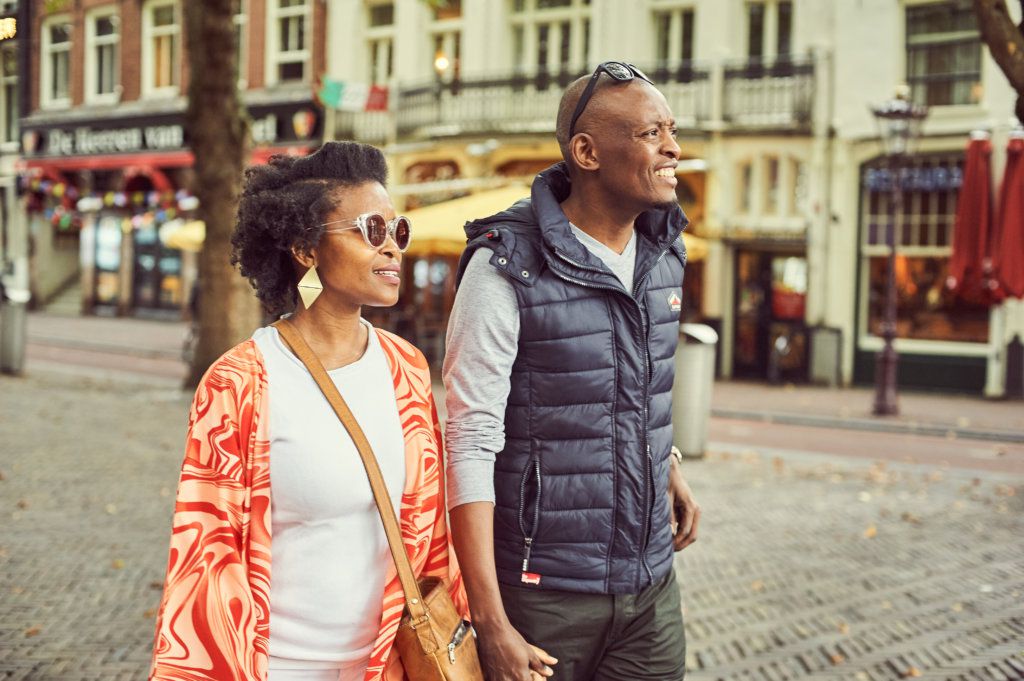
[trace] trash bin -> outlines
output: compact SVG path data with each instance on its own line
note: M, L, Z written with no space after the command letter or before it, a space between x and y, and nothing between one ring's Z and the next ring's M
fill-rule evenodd
M24 360L27 314L28 290L4 288L3 293L0 297L0 372L14 374L22 373L24 366Z
M711 395L714 382L716 349L718 341L718 333L708 325L687 323L680 326L680 340L675 356L675 377L673 389L673 441L685 457L699 458L704 456L707 440L708 424L711 412Z

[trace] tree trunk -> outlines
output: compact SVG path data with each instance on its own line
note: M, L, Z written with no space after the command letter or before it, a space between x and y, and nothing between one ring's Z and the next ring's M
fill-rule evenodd
M987 44L994 59L1006 76L1018 96L1014 113L1020 122L1024 124L1024 20L1019 26L1014 24L1009 12L1006 0L973 0L974 7L983 41ZM1024 1L1022 1L1022 12L1024 12Z
M230 238L234 226L243 170L249 151L249 120L238 93L234 17L238 0L184 0L184 12L190 76L186 122L189 143L194 154L195 193L199 201L198 217L206 223L206 236L199 258L198 316L198 338L188 378L189 385L196 385L208 367L225 351L250 334L260 321L259 306L249 285L230 264Z

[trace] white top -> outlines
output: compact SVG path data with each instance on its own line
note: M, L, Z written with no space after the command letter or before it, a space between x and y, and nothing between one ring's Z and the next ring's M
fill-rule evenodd
M457 292L448 324L443 372L446 395L447 418L445 436L447 462L447 500L449 509L468 503L483 501L494 502L493 468L496 455L505 447L504 416L510 388L511 369L517 357L520 327L519 310L513 283L488 262L493 252L487 248L479 248L471 257ZM631 294L634 282L637 236L634 232L622 253L618 253L573 225L569 225L574 235L587 250L602 261L618 278L627 292Z
M387 568L392 562L383 527L358 450L304 365L283 343L275 328L265 327L253 334L254 341L264 357L268 381L269 410L272 554L270 594L270 669L342 669L341 681L361 681L379 628ZM406 477L404 440L390 369L375 331L366 321L369 342L363 356L351 364L328 372L367 436L381 468L394 507L398 512Z

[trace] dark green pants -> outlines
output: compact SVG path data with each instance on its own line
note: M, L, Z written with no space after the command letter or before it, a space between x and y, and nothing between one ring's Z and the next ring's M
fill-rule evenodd
M560 681L681 681L685 674L685 639L679 590L674 571L639 594L629 595L586 594L501 585L501 594L506 612L513 626L531 643L544 649L559 660L553 679Z

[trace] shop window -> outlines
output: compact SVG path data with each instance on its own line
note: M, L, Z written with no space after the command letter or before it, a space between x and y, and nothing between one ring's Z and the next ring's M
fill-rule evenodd
M307 0L269 0L268 44L268 82L275 83L302 81L307 80L311 53L311 2Z
M457 19L461 18L462 14L462 4L461 0L443 0L435 5L433 9L435 21L441 21Z
M65 107L70 105L70 61L72 28L68 17L57 17L46 20L42 27L42 56L40 72L41 80L41 103L43 107Z
M143 92L149 95L175 95L178 91L181 65L179 13L176 3L171 2L153 1L145 5L143 15Z
M898 305L897 338L910 340L985 343L988 339L989 312L987 307L966 302L953 295L946 286L956 209L962 175L962 156L921 157L899 173L903 207L893 227L897 253L895 272ZM861 333L880 337L883 322L888 265L887 231L890 221L892 175L882 164L866 166L862 179L861 270Z
M89 15L86 24L86 34L87 38L85 71L87 100L92 103L116 103L119 93L119 18L112 8L105 8Z
M0 144L18 143L19 112L18 97L18 69L16 44L0 49L0 94Z
M973 104L979 101L981 93L981 65L982 51L976 17L970 5L959 2L950 1L906 8L907 82L911 88L914 101L931 106Z

